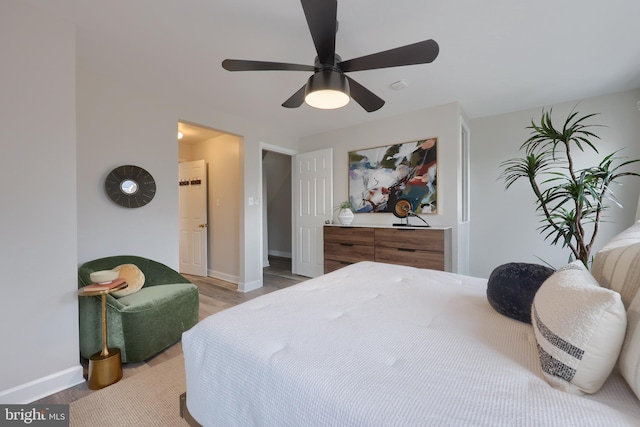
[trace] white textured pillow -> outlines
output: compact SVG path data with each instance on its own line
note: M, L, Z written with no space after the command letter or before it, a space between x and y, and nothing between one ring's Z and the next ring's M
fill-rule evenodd
M627 320L624 306L618 293L599 286L595 280L580 261L576 261L557 271L544 282L537 292L532 307L532 322L543 372L547 380L553 387L575 394L594 393L603 385L616 363L623 342Z

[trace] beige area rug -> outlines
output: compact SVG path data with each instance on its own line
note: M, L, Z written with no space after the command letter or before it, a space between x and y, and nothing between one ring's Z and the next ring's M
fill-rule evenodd
M186 389L185 380L184 357L180 355L147 370L125 379L113 385L92 393L70 404L70 426L84 427L113 426L123 427L128 426L136 427L157 426L189 426L180 416L179 397Z

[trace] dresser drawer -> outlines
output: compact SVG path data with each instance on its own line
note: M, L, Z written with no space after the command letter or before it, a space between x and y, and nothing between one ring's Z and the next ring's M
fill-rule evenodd
M426 251L407 248L392 248L380 246L376 246L375 251L375 261L379 262L404 265L421 268L445 271L445 257L443 252Z
M347 243L324 242L324 256L325 260L329 260L344 261L352 263L363 261L374 261L374 247L372 246L359 245Z
M365 245L369 245L373 246L374 242L374 229L367 227L343 227L328 226L323 227L324 233L324 241L327 242L343 243Z
M381 228L375 230L375 247L382 247L397 248L444 252L445 240L444 230L419 229L405 228Z
M436 270L451 271L451 229L429 228L391 228L364 226L336 226L328 225L323 227L324 237L324 269L325 273L338 269L350 264L362 261L374 261Z

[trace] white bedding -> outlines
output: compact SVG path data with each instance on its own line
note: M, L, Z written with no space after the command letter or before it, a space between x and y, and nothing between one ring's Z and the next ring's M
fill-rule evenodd
M288 288L263 296L208 317L183 335L187 388L187 406L192 415L204 426L526 426L640 426L640 404L616 370L598 393L588 396L575 396L552 388L545 380L540 369L532 327L499 314L492 309L486 300L486 280L442 272L369 262L362 262Z

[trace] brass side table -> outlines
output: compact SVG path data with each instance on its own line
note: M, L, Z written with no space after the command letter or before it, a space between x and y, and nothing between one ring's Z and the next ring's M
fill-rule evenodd
M117 382L121 379L123 374L122 370L121 353L119 348L108 348L106 295L110 293L126 288L128 284L124 282L110 289L102 290L93 290L82 288L78 290L78 295L84 297L96 296L101 295L102 315L102 350L92 355L89 360L88 377L89 388L93 390L101 389Z

